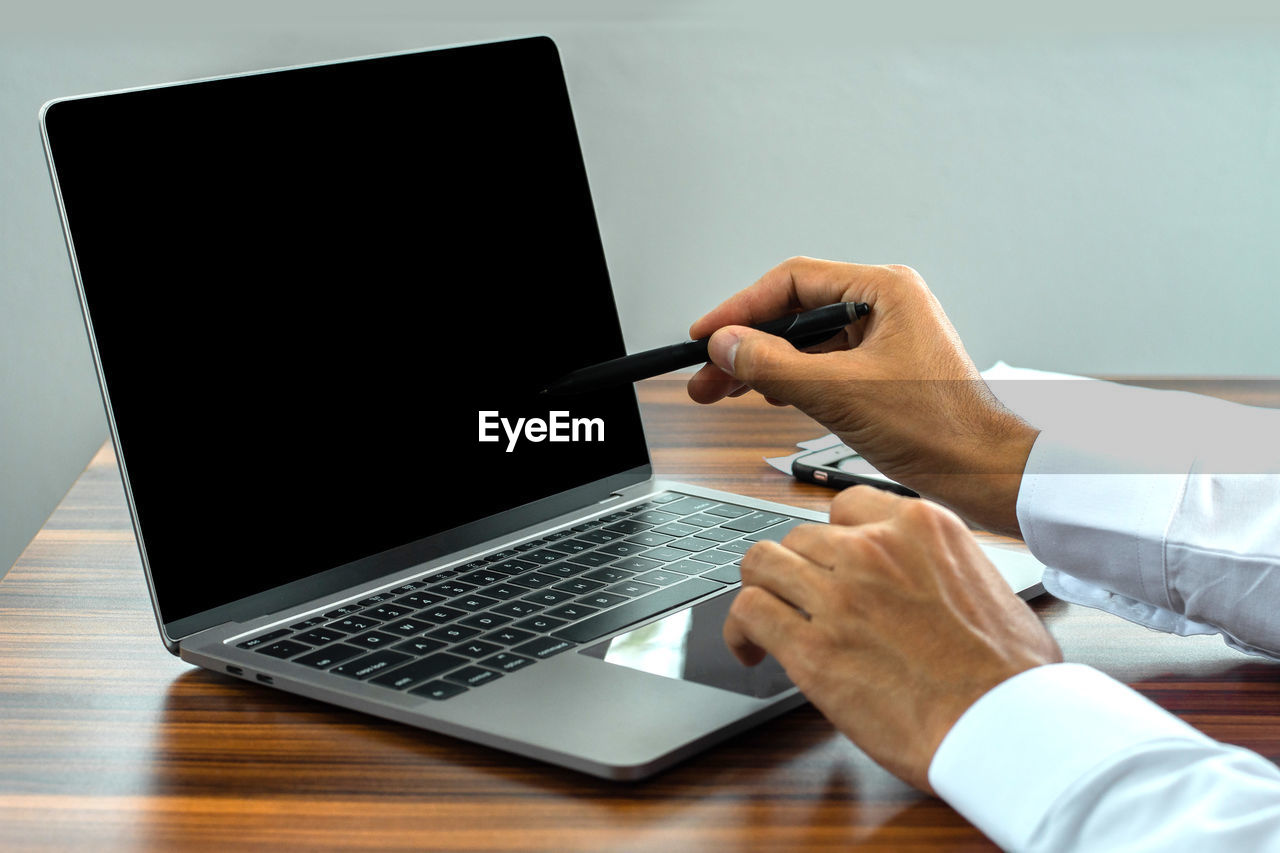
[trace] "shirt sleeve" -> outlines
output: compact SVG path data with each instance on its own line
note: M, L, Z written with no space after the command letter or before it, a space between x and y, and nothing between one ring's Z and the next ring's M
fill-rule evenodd
M1046 565L1045 588L1059 598L1103 609L1152 628L1179 634L1221 633L1230 645L1250 653L1280 657L1280 446L1280 411L1242 406L1199 396L1111 386L1106 418L1093 417L1087 424L1055 424L1041 431L1026 466L1016 508L1023 535L1033 554Z
M1077 664L1053 664L1023 672L991 690L966 711L944 739L931 763L928 779L937 793L1004 849L1021 851L1124 850L1194 851L1280 849L1280 769L1254 753L1215 742L1120 683L1091 668Z

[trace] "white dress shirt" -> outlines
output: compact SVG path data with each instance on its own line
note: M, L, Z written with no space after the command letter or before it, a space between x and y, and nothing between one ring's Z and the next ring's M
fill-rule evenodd
M1221 633L1228 644L1251 653L1280 657L1280 411L1245 407L1192 395L1125 389L1106 383L1051 383L1065 414L1044 428L1030 455L1018 499L1018 517L1027 545L1046 566L1045 587L1057 597L1109 611L1156 629L1180 634ZM1065 663L1026 671L991 690L964 714L941 744L928 772L933 789L1002 847L1015 850L1280 850L1280 769L1255 753L1214 741L1108 676L1084 665Z

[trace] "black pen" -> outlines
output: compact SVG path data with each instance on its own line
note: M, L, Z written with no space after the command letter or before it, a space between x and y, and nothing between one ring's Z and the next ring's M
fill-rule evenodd
M703 338L625 356L570 372L547 386L542 394L561 395L584 393L610 386L634 382L681 368L710 361L707 346L709 338ZM787 339L798 349L818 344L830 338L841 329L869 313L871 307L866 303L842 302L767 322L752 328Z

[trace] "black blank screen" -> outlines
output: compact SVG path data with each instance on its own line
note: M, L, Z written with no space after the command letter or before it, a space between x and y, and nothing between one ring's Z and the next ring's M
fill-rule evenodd
M165 623L648 463L632 388L549 403L535 392L567 370L623 354L622 339L558 57L550 40L539 38L350 62L58 102L46 114L46 128L142 539ZM478 411L497 410L506 418L546 417L550 408L604 420L604 442L551 443L478 442Z

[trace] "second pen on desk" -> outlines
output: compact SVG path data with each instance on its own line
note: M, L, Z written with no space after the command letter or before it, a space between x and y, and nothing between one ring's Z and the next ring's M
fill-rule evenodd
M681 368L708 362L708 337L632 354L570 372L547 386L541 393L551 395L581 394L615 385L630 383ZM842 302L776 319L752 328L784 338L798 348L816 345L830 338L841 329L869 313L871 307L866 303Z

